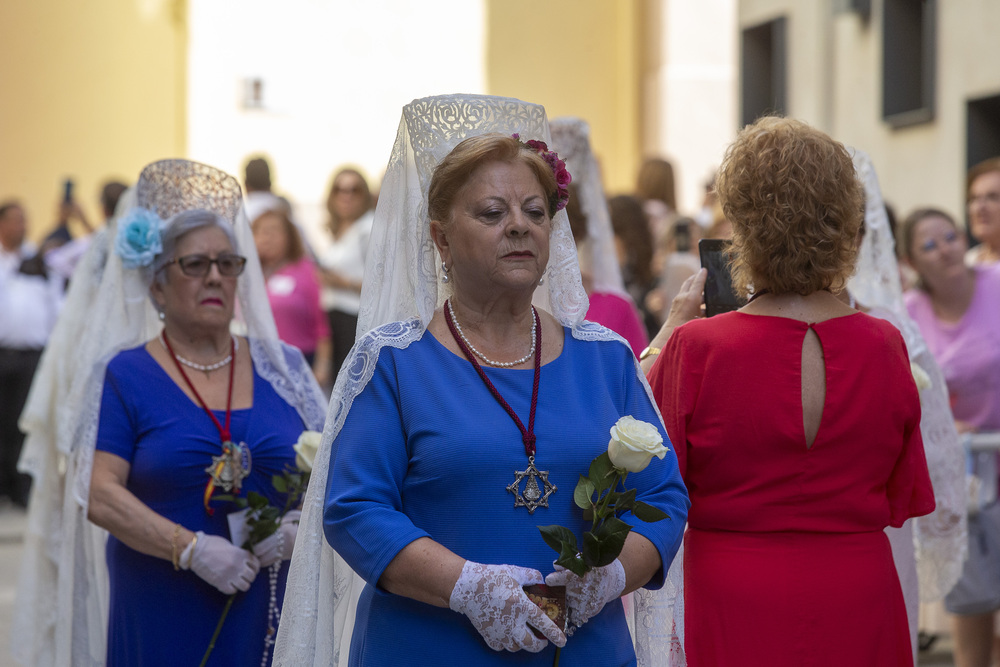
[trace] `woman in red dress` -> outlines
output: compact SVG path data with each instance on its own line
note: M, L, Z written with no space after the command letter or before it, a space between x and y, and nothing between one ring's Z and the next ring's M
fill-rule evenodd
M674 330L650 372L650 380L692 500L685 543L685 648L690 666L911 666L913 662L903 599L884 528L933 511L934 503L919 429L920 406L903 339L893 325L854 310L835 297L852 271L863 210L863 188L857 179L850 155L840 143L798 121L771 117L744 128L728 152L718 178L719 199L734 228L733 285L755 297L739 311L692 321ZM697 298L692 285L704 281L704 273L690 279L678 300Z

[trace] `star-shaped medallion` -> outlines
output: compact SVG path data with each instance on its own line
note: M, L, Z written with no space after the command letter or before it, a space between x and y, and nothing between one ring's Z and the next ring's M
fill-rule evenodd
M526 507L530 515L539 507L548 507L548 497L557 490L556 486L548 481L549 471L539 471L534 464L534 458L530 457L528 468L522 471L515 470L515 481L506 487L507 491L515 495L514 507ZM527 479L523 493L520 488L522 480ZM540 488L538 480L542 480Z

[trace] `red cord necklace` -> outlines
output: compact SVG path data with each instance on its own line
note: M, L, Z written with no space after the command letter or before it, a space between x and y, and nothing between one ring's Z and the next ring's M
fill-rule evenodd
M235 354L235 339L231 338L231 348L230 353L233 357L230 366L228 394L224 426L209 408L191 382L179 361L164 330L162 337L163 342L177 369L202 408L208 415L219 432L222 449L222 455L212 457L212 464L204 470L210 475L203 496L203 502L207 513L211 516L215 511L208 505L217 485L227 492L233 491L239 495L242 480L248 476L251 468L250 452L245 443L235 444L232 440L230 429L231 421L234 372L236 363Z
M529 423L526 429L523 423L486 374L473 353L459 334L451 314L450 302L446 302L443 310L446 321L455 341L473 366L479 376L494 397L512 419L521 433L525 451L529 462L528 469L521 471L515 470L515 480L505 489L515 496L514 507L526 507L529 513L533 513L537 507L548 507L548 497L558 489L548 479L549 471L540 471L535 467L536 441L534 427L540 380L540 363L542 344L542 329L537 312L532 306L532 311L535 327L534 377L530 404ZM520 487L523 479L528 479L522 494Z

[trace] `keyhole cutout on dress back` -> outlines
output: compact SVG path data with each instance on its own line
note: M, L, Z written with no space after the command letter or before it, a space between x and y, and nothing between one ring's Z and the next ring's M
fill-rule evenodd
M820 426L825 402L826 384L825 364L822 345L818 336L812 327L809 327L803 340L801 366L801 390L803 414L803 424L807 450L813 446Z

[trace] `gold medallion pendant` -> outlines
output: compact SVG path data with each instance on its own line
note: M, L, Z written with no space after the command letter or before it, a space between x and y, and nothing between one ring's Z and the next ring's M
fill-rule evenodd
M223 445L222 455L212 457L212 464L204 470L211 476L213 484L227 492L235 490L238 494L243 481L250 473L252 465L249 447L244 443L236 444L231 441L225 441Z

